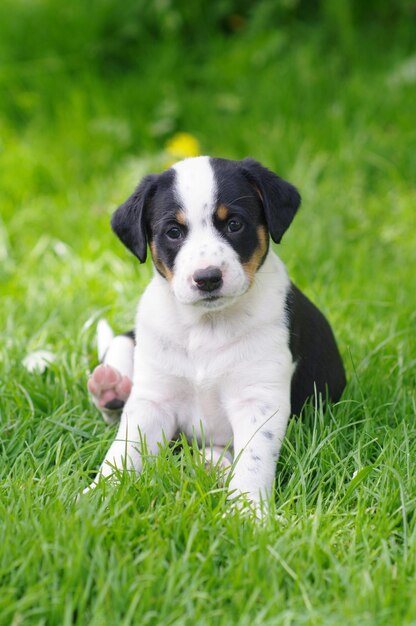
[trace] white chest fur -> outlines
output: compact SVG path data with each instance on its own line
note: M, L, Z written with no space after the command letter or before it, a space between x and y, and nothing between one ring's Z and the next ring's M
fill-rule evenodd
M136 347L134 379L137 383L137 392L141 398L171 407L176 416L177 428L190 436L194 434L201 438L201 426L206 437L218 445L225 445L232 436L232 427L227 414L226 402L231 389L243 398L248 385L267 383L272 376L287 378L287 371L291 372L291 358L288 348L288 333L285 308L285 299L289 283L284 265L270 252L251 289L232 306L218 312L207 312L181 304L173 297L165 280L156 275L144 293L137 313L136 330L139 340Z

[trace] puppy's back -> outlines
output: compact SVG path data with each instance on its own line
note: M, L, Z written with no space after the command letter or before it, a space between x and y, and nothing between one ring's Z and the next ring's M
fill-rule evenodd
M290 348L296 367L291 384L291 405L293 414L299 414L306 400L313 395L315 390L334 402L339 400L345 387L346 381L343 363L331 328L325 317L313 303L292 283L287 296L286 306L288 315L290 338Z

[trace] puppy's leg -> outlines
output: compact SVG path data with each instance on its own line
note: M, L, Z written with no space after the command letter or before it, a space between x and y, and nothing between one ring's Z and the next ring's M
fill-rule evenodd
M142 466L142 460L143 444L149 455L156 455L159 451L159 444L163 443L164 439L171 440L177 428L175 414L155 402L143 398L133 392L125 404L116 438L107 453L97 476L91 485L84 490L84 493L95 487L101 478L109 476L118 471L128 470L140 473Z
M261 511L262 506L266 507L271 497L276 465L290 414L290 382L281 386L262 388L246 387L237 399L228 402L229 419L233 430L234 458L233 475L230 482L230 490L239 493L243 493L254 505L257 511Z
M110 424L119 420L122 409L131 391L133 371L134 341L132 333L114 337L110 328L106 322L101 319L97 328L98 352L103 363L95 368L88 381L88 389L95 404L102 414L104 420Z

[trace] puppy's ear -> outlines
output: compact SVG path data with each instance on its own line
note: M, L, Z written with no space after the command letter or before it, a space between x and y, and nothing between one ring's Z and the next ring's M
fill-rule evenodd
M251 158L247 158L240 161L243 171L245 175L254 187L259 195L263 205L266 220L270 234L274 242L279 243L283 235L290 225L300 204L301 199L299 194L294 186L282 179L255 160Z
M116 210L111 219L111 225L113 230L123 243L142 263L145 262L147 255L147 243L145 219L145 206L155 192L158 176L152 174L145 177L130 197Z

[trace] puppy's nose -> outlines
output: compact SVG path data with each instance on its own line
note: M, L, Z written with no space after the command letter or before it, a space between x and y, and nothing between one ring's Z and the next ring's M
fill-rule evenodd
M204 291L211 292L221 287L222 283L222 272L218 267L210 266L204 269L198 270L193 274L193 282L200 290Z

